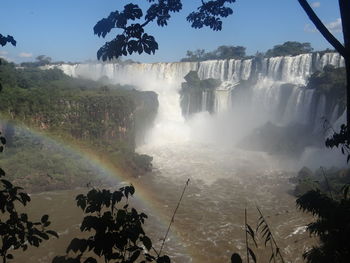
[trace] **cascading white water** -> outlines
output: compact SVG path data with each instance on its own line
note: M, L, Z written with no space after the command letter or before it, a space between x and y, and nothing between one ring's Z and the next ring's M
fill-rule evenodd
M207 109L207 107L208 93L209 92L206 91L202 92L202 103L201 108L202 112L205 112Z
M136 85L140 90L153 90L158 94L160 104L155 129L161 131L168 137L174 133L175 137L171 141L179 139L188 140L190 135L181 112L179 101L179 95L180 83L184 81L183 77L191 70L198 71L199 78L204 79L212 78L219 79L224 82L214 93L214 111L218 113L230 111L235 105L235 98L233 86L237 83L252 78L258 80L251 88L252 92L251 96L252 100L249 112L260 120L257 124L267 120L278 124L287 125L291 123L306 124L314 120L318 120L327 114L325 110L326 98L315 99L315 91L307 90L301 86L306 84L308 77L316 70L322 69L325 65L330 64L336 67L344 66L344 59L338 53L327 53L322 55L318 54L304 54L296 56L276 57L260 59L259 67L253 59L239 60L216 60L200 62L163 63L145 64L134 63L125 65L104 63L106 64L91 64L63 65L59 66L69 76L89 78L97 80L105 76L116 83ZM199 106L203 112L207 109L208 94L205 90L202 95L202 104ZM333 120L337 111L333 110L327 115ZM162 135L156 132L154 137L158 141L162 141ZM319 122L315 127L315 132L320 127ZM283 85L287 83L294 84L289 86Z

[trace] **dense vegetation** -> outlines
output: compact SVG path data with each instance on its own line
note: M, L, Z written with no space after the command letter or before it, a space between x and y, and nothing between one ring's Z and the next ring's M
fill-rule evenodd
M3 89L0 99L0 110L2 121L2 126L8 141L8 150L2 162L17 179L22 178L20 182L27 186L30 181L33 186L28 188L36 191L39 185L44 188L48 186L62 188L81 184L84 175L92 175L82 164L84 160L77 161L77 157L67 158L66 150L57 150L57 146L37 136L26 134L24 129L19 129L18 125L23 124L42 133L43 136L52 136L66 143L75 145L86 150L93 149L97 155L109 157L112 162L129 173L136 176L143 174L151 169L151 157L135 153L135 140L141 141L147 128L151 126L157 111L158 104L156 94L152 92L139 92L128 87L113 85L108 86L92 81L70 78L57 69L43 70L36 68L22 68L16 69L15 65L2 61L0 68L0 79L3 84ZM30 169L32 181L25 177Z
M350 201L348 193L350 184L350 174L349 169L338 169L334 168L326 169L322 167L314 172L305 167L299 171L297 178L292 179L296 184L294 194L299 197L297 200L297 206L304 211L311 213L315 217L315 221L308 224L307 228L311 235L319 236L320 243L307 251L303 255L307 262L315 263L338 262L348 262L350 256L348 239L350 226Z
M313 171L306 167L303 167L298 173L296 177L292 178L291 181L296 184L293 193L297 198L305 194L311 190L319 190L324 193L327 193L338 199L342 197L342 189L345 185L350 183L350 169L341 169L333 167L331 168L325 168L321 167Z
M289 55L293 56L301 54L308 53L312 52L313 50L310 43L303 43L292 41L288 41L280 45L276 45L271 49L267 50L265 54L266 57L285 56Z
M186 56L186 58L182 58L181 61L184 62L192 62L209 60L230 59L242 59L246 58L246 48L242 46L228 46L222 45L213 51L209 52L205 52L205 50L203 49L198 49L194 51L187 51Z
M324 94L327 99L327 102L332 102L333 105L330 105L330 103L327 105L328 109L334 107L334 105L339 105L339 109L342 113L346 107L346 77L346 73L345 68L336 68L330 65L324 67L323 71L317 71L311 75L308 81L307 88L314 89L320 94Z
M193 62L209 60L239 59L246 59L254 57L260 58L267 57L265 58L280 56L294 56L302 54L314 52L312 47L310 43L302 43L294 41L288 41L280 45L276 45L271 49L267 50L265 53L261 52L257 52L254 56L250 56L246 55L246 48L242 46L224 45L219 47L213 51L206 52L204 49L198 49L194 51L187 51L186 57L181 59L182 62ZM335 52L328 49L323 51L319 51L320 53L329 52Z

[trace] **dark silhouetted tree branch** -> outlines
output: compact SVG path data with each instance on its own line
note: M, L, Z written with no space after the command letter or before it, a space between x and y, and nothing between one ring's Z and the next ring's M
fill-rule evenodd
M347 0L339 0L339 5L342 23L343 34L344 40L344 45L341 44L330 32L318 17L310 6L306 0L298 0L298 1L308 16L315 26L328 42L344 57L347 75L347 85L346 89L347 93L347 127L350 127L350 2Z
M330 32L327 28L322 22L313 10L309 4L306 0L298 0L299 3L315 26L327 41L345 58L346 54L345 48Z

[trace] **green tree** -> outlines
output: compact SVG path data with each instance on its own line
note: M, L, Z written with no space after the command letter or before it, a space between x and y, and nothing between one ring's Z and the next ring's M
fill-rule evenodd
M242 59L246 57L246 53L245 52L246 48L242 46L227 46L223 45L218 47L218 48L211 52L207 52L206 53L204 49L198 49L195 51L187 51L186 56L187 57L180 60L184 62L189 61L191 62L208 60L221 59Z
M194 51L187 51L186 54L186 58L181 59L182 62L190 62L201 61L205 60L205 57L206 53L204 49L198 49Z
M303 43L291 41L287 41L281 45L275 45L273 48L268 50L265 55L268 57L279 56L284 56L291 55L293 56L301 54L308 53L312 52L313 50L310 43Z
M52 62L52 58L48 56L44 55L40 55L36 57L36 61L32 62L25 62L21 63L21 66L26 67L38 67L47 65L51 63Z
M219 59L241 59L245 57L246 55L246 48L242 46L228 46L222 45L224 46L219 46L214 52L215 56Z
M44 55L40 55L36 57L37 62L41 65L43 65L50 64L52 60L52 58L48 56Z

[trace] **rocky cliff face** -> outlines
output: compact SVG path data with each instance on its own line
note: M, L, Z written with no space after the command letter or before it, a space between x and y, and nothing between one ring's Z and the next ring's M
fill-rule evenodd
M33 90L34 91L28 91L22 96L19 94L12 98L11 106L4 111L12 121L18 121L47 132L62 132L72 136L74 138L81 140L93 142L103 141L105 143L114 143L118 141L128 144L134 150L136 140L136 136L141 136L152 123L157 112L158 103L156 94L152 92L147 92L129 91L125 93L116 92L107 90L98 92L82 91L78 93L48 94L44 96ZM30 94L33 99L24 98Z
M211 113L215 112L215 89L221 85L221 81L214 79L207 79L201 80L198 75L198 71L191 71L183 78L187 81L182 83L180 93L180 102L183 116L188 117L195 113L203 111L207 111Z

